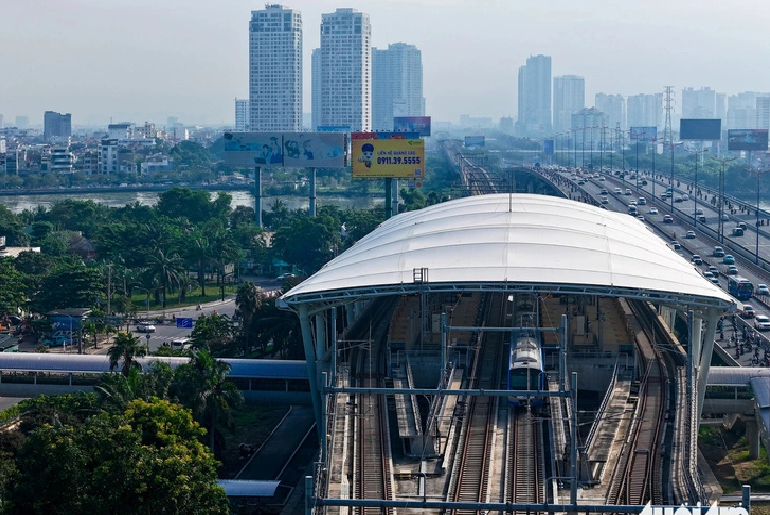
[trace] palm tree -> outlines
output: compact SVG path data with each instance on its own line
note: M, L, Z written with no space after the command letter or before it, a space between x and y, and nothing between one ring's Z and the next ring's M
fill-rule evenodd
M210 447L214 452L215 431L217 424L223 424L232 430L233 425L232 410L242 404L243 398L236 385L227 379L230 369L230 364L214 359L208 351L200 350L195 352L188 364L180 365L177 369L177 376L180 380L180 398L185 400L184 405L192 410L195 417L201 424L209 429Z
M122 360L123 363L121 371L124 376L128 377L129 373L132 368L137 368L141 371L141 364L134 358L146 356L148 350L141 342L139 338L129 333L119 333L116 337L115 342L108 352L110 363L110 371L114 370Z
M241 319L241 333L243 340L244 355L248 355L251 346L252 326L255 314L258 312L262 305L262 296L255 284L250 282L245 282L239 288L235 298L236 308L235 315Z
M148 271L151 276L162 291L162 307L166 309L166 297L167 291L179 284L179 279L184 270L181 258L176 253L166 254L162 249L157 249L154 254L150 256Z
M212 247L208 238L197 231L190 240L188 248L190 261L198 265L198 282L201 288L201 296L205 296L205 273L206 267L212 262Z

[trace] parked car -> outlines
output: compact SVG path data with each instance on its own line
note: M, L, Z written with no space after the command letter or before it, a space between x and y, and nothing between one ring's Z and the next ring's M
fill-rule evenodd
M753 306L747 304L743 304L743 309L740 314L742 318L754 318L756 314L756 312L753 307Z
M731 255L727 254L729 255L725 255L722 259L722 263L728 265L734 265L735 263L735 258Z
M137 332L150 333L152 333L156 332L156 326L148 322L139 322L136 327Z
M770 290L768 290L768 288L767 284L761 283L757 285L757 295L761 295L770 296Z
M770 330L770 318L764 315L757 315L754 320L754 326L757 331L766 331Z
M176 338L171 341L171 348L174 350L188 350L192 347L190 343L191 339L186 337L182 337L180 338Z

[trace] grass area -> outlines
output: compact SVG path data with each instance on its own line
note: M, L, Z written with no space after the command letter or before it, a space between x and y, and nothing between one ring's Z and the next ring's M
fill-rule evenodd
M205 288L206 296L201 295L201 290L198 286L185 296L183 302L179 303L177 293L167 295L166 309L197 305L221 299L221 289L214 283L207 283ZM147 297L146 293L140 290L135 290L131 298L132 303L136 306L137 313L147 309ZM156 302L154 295L151 294L149 300L149 310L157 310L162 308L162 302ZM237 293L237 285L233 283L228 283L225 287L225 295L231 295Z
M233 413L235 433L224 432L227 451L221 456L222 464L219 470L219 477L223 479L232 479L246 463L247 457L240 457L239 443L247 443L257 450L267 438L273 429L281 420L288 410L287 406L244 404L242 408Z
M760 446L760 455L758 460L749 460L749 454L745 423L739 420L730 430L714 426L704 426L699 429L699 448L717 477L724 492L740 492L741 486L747 484L751 486L753 492L770 492L770 464L765 446Z

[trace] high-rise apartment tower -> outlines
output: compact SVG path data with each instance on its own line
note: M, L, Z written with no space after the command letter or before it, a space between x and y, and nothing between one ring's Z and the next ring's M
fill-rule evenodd
M414 46L401 43L388 45L388 49L372 49L372 128L376 130L393 130L393 116L423 116L425 112L425 100L423 96L423 79L422 52Z

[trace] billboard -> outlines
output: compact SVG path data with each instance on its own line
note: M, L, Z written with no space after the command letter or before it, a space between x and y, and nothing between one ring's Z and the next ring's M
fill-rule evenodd
M427 137L431 135L431 116L396 116L394 119L394 131L399 132L418 132L420 137Z
M351 126L347 125L322 125L317 127L318 132L351 132Z
M351 134L351 139L355 140L358 139L373 139L377 140L394 139L419 139L419 133L414 131L403 132L387 131L371 131L367 132L355 132Z
M685 140L721 140L721 119L686 119L684 118L680 120L680 139Z
M485 146L485 136L466 136L465 139L465 145L464 143L465 148L480 148Z
M744 150L748 151L759 150L763 151L768 149L768 129L728 129L728 150L733 151L739 151Z
M424 140L418 139L364 139L353 137L352 142L352 166L353 178L405 178L422 180L424 176L425 153Z
M630 127L629 136L631 141L637 140L646 141L651 141L657 138L657 127L651 126L640 126L636 127Z
M342 133L328 132L293 132L281 133L259 132L226 132L224 136L225 140L225 164L232 166L242 167L265 166L290 167L319 167L342 168L346 167L346 135Z
M546 155L553 155L554 153L554 140L552 139L545 139L547 140L543 140L543 153Z

